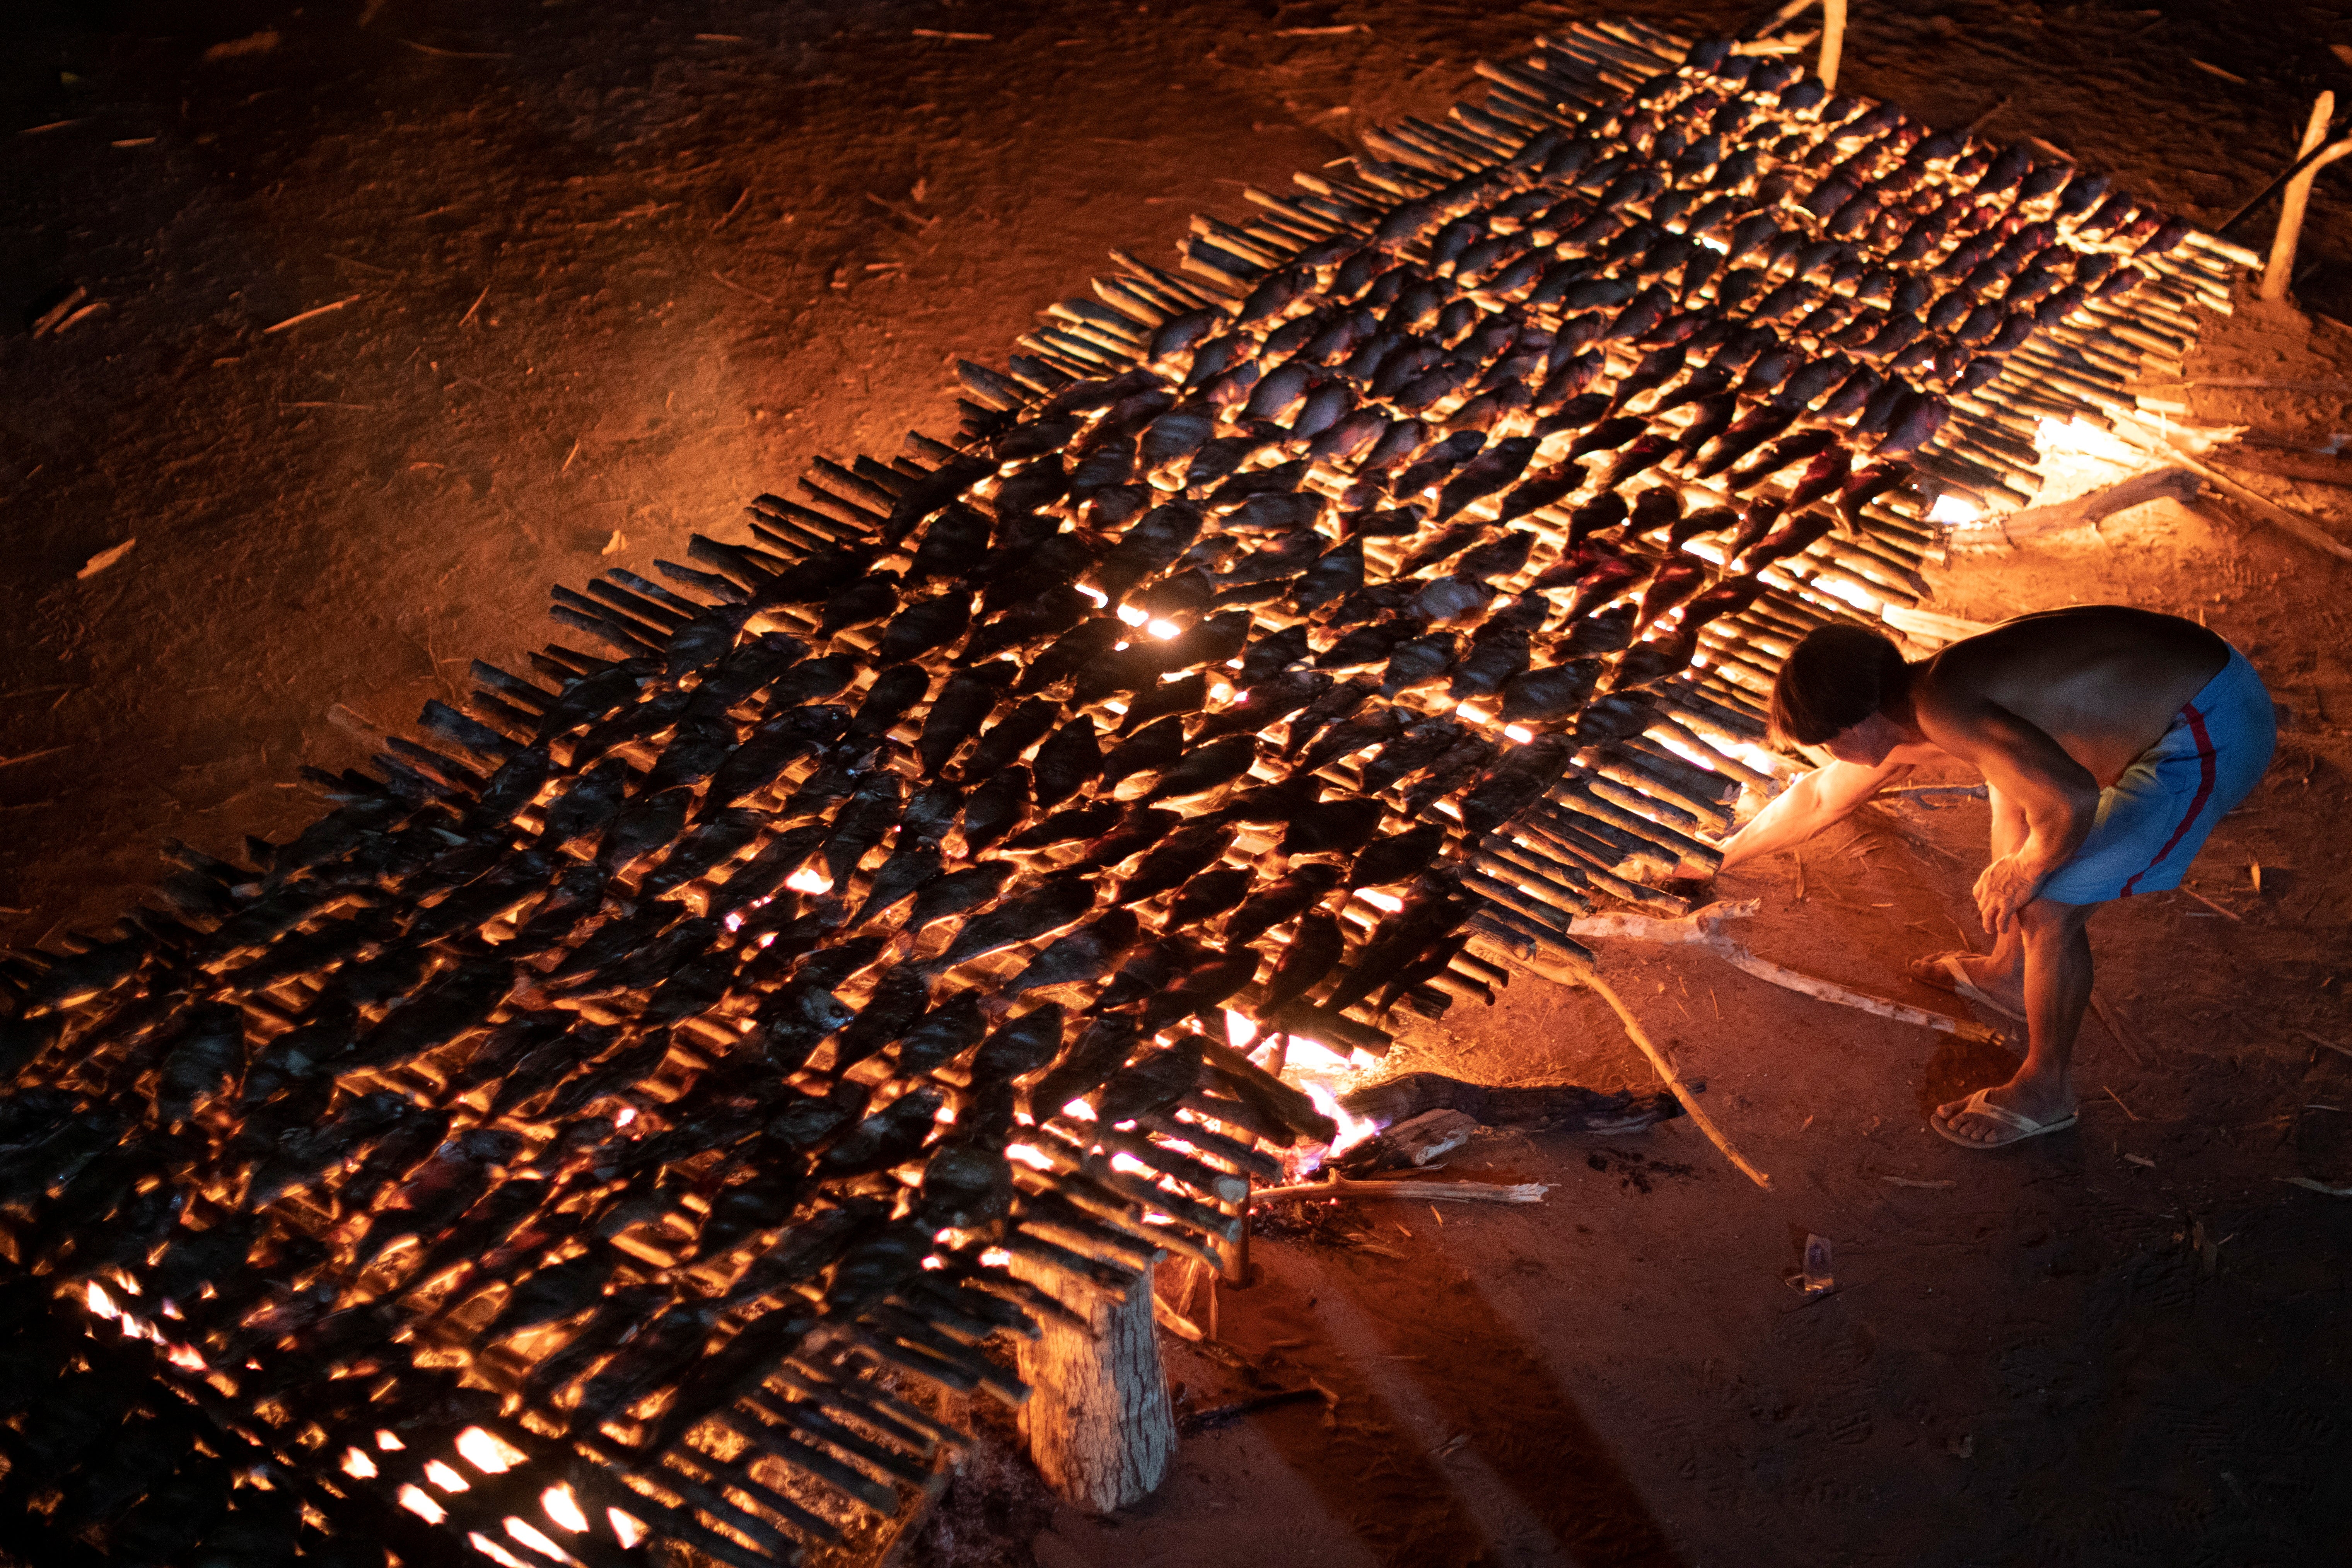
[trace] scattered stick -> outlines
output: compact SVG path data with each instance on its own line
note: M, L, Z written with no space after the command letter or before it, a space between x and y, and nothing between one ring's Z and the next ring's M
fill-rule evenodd
M1696 1096L1685 1086L1623 1002L1596 973L1586 982L1617 1014L1630 1037L1640 1048L1695 1122L1732 1164L1762 1188L1770 1189L1771 1179L1743 1157L1697 1103Z
M2297 1176L2294 1177L2278 1178L2284 1183L2328 1195L2342 1197L2352 1197L2352 1186L2340 1186L2329 1185L2307 1177Z
M776 298L751 289L712 268L709 275L723 285L763 302L772 307L778 303Z
M1297 1199L1329 1198L1392 1198L1464 1202L1475 1201L1524 1204L1540 1203L1549 1190L1549 1184L1499 1184L1408 1181L1355 1181L1335 1176L1329 1183L1309 1183L1264 1189L1251 1194L1253 1206Z
M2328 1039L2312 1031L2306 1030L2303 1032L2307 1038L2323 1047L2352 1058L2352 1047Z
M489 286L486 285L461 318L457 325L462 328L470 323L481 305L485 301L489 291Z
M2180 889L2219 914L2234 921L2243 923L2242 916L2184 884Z
M341 300L299 313L263 329L265 335L281 331L310 320L342 309L362 298L362 294L355 294Z
M77 308L88 296L87 287L77 286L62 300L41 315L34 323L31 335L37 339L58 328L58 324L75 312Z
M1885 1183L1904 1188L1931 1190L1947 1190L1954 1188L1958 1184L1950 1180L1919 1180L1887 1174L1882 1178Z
M726 226L744 205L751 193L752 187L747 184L743 190L724 215L711 226L710 232L716 233Z
M2111 1088L2103 1084L2101 1089L2112 1099L2131 1121L2137 1121L2143 1120L2130 1110L2128 1107Z
M136 542L135 536L90 557L76 575L78 580L85 580L120 562L130 552Z
M2123 1026L2119 1016L2111 1007L2101 994L2095 989L2090 998L2092 1007L2112 1037L2137 1067L2146 1065Z

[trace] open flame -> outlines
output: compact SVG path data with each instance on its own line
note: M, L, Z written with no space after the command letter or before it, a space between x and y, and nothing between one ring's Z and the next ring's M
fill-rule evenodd
M1234 1050L1245 1050L1257 1037L1258 1026L1255 1021L1234 1010L1228 1008L1223 1011L1223 1021L1228 1042Z
M1937 497L1927 515L1927 521L1932 523L1966 526L1976 523L1983 515L1983 509L1965 498L1954 493L1948 492Z
M608 1509L608 1515L615 1536L623 1549L632 1548L646 1538L649 1531L643 1522L614 1506Z
M1318 1168L1328 1160L1376 1135L1380 1130L1377 1123L1369 1119L1356 1116L1348 1111L1329 1089L1319 1084L1309 1082L1301 1086L1318 1110L1338 1123L1339 1131L1329 1145L1310 1157L1305 1168L1308 1172Z
M362 1449L352 1446L344 1454L340 1467L343 1472L360 1479L373 1479L380 1471L371 1458Z
M805 866L792 873L786 879L785 886L800 892L815 895L830 892L833 886L831 879L814 868Z
M431 1523L438 1524L447 1517L446 1510L420 1488L413 1483L403 1484L397 1495L399 1504Z
M1157 640L1169 640L1177 636L1181 628L1174 622L1162 618L1153 618L1146 624L1145 629L1148 635Z

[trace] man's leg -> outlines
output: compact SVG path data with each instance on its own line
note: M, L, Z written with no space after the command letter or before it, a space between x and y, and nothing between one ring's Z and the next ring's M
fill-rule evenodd
M1990 954L1962 957L1958 963L1972 984L1990 999L2013 1011L2024 1012L2025 974L2023 924L2020 921L1997 938ZM1990 858L1996 861L2017 851L2025 844L2030 828L2021 804L1987 782L1991 813Z
M2042 1123L2074 1111L2077 1103L2068 1074L2071 1058L2093 984L2093 962L2086 927L2098 904L2069 905L2038 899L2022 909L2013 927L2023 956L2023 1001L2028 1022L2029 1047L2025 1062L2009 1082L1989 1091L1987 1100ZM1961 1137L1994 1143L2014 1136L2015 1129L1962 1110L1962 1100L1938 1107L1937 1118Z

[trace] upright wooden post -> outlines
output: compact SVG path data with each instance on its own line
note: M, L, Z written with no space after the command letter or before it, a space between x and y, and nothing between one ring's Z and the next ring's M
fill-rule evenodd
M2312 184L2320 169L2352 152L2352 138L2320 150L2334 111L2333 91L2323 91L2318 97L2298 150L2298 161L2309 160L2284 187L2282 212L2261 287L2261 298L2268 302L2287 298L2300 232L2305 216Z
M1845 0L1818 0L1824 11L1817 74L1824 89L1834 92L1839 73L1846 16ZM1759 37L1790 21L1815 4L1817 0L1787 0L1756 33Z
M1037 1342L1019 1341L1020 1373L1034 1392L1020 1411L1020 1427L1040 1472L1058 1496L1097 1514L1138 1502L1162 1484L1171 1468L1178 1441L1158 1343L1150 1281L1148 1273L1123 1304L1097 1297L1083 1306L1088 1323L1084 1330L1048 1321ZM1049 1289L1053 1281L1015 1258L1014 1272Z
M1846 0L1822 0L1823 20L1817 75L1823 88L1833 92L1837 84L1846 18Z

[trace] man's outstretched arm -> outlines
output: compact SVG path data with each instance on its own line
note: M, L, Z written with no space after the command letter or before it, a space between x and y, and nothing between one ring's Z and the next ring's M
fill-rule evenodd
M1908 773L1913 766L1935 754L1932 746L1897 746L1875 767L1834 761L1803 775L1724 843L1722 869L1790 848L1845 817L1885 785Z

